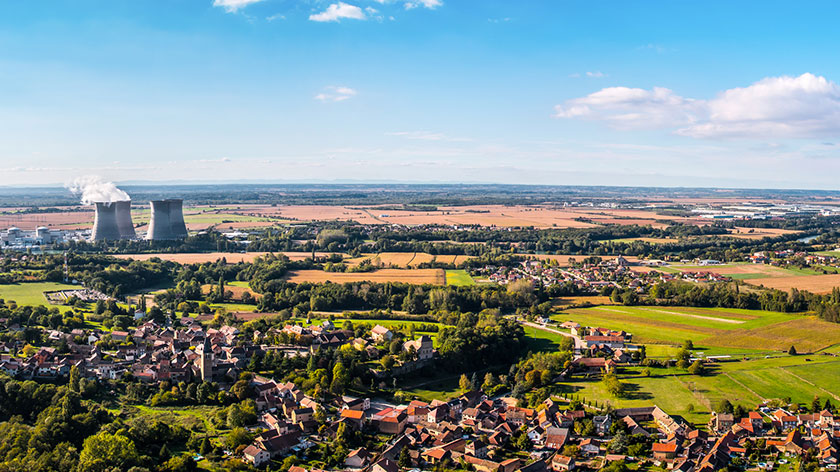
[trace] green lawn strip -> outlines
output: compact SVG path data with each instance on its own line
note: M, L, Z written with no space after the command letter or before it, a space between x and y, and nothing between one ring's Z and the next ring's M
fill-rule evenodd
M791 397L792 401L804 403L812 400L814 396L820 393L819 389L795 379L782 369L778 368L768 368L748 371L744 370L727 373L730 377L746 386L757 394L767 399Z
M446 270L446 284L454 286L466 286L475 285L474 279L464 270Z

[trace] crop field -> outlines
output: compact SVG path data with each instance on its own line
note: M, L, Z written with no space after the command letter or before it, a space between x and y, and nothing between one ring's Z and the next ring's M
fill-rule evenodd
M401 253L397 252L384 252L380 253L366 253L359 257L346 259L346 262L351 265L357 265L368 259L374 266L388 268L407 268L416 267L421 264L437 262L447 264L452 264L456 265L469 259L473 258L473 256L457 255L434 255L426 253L418 252Z
M594 305L611 305L615 304L610 297L594 295L595 296L571 296L559 298L553 300L553 305L560 308L572 305L578 305L588 303Z
M473 225L506 227L573 228L593 227L602 224L649 224L655 226L666 226L663 220L678 220L687 224L709 224L706 220L659 215L652 211L626 209L590 208L561 208L548 205L478 205L430 208L417 210L383 209L375 206L301 205L275 206L258 205L244 206L237 213L278 219L300 221L354 221L364 224L402 224L406 225L441 224ZM594 222L578 221L581 217Z
M840 325L827 322L808 316L764 311L712 308L603 306L583 309L571 309L551 317L558 322L573 320L583 325L624 330L633 334L633 341L638 343L678 345L689 338L700 349L710 350L707 354L759 351L785 351L793 344L799 352L813 352L840 343Z
M124 254L114 255L114 257L122 259L145 260L156 258L181 264L189 264L210 262L214 262L223 258L230 264L242 262L251 263L257 258L270 254L265 252L229 253L216 252L214 253L166 253L134 254ZM312 256L311 252L284 252L282 253L274 253L286 255L291 260L303 260ZM333 253L321 252L316 252L316 257L328 257Z
M225 291L229 291L233 294L233 298L240 301L245 293L250 293L254 298L258 298L262 296L262 295L253 291L249 289L247 285L244 286L240 285L235 285L231 283L225 284ZM206 284L201 287L202 293L206 295L210 293L210 291L216 288L218 286L215 284Z
M818 294L823 294L830 293L834 287L840 287L840 274L829 274L825 275L805 275L777 278L756 278L748 279L747 283L758 286L763 286L784 291L788 291L793 288L809 291Z
M326 272L318 270L306 270L290 271L284 279L293 283L323 283L328 282L341 283L367 281L379 283L392 282L399 282L413 284L423 284L446 285L446 272L442 269L381 269L371 272L344 273L340 272Z
M10 284L0 285L0 299L3 299L7 302L14 301L19 305L31 305L35 306L40 305L50 306L43 293L49 291L70 290L79 289L81 286L49 282L34 282L32 283Z
M464 270L446 270L446 284L456 286L464 286L475 285L475 280Z
M777 228L756 228L734 227L730 232L729 237L745 239L761 239L767 237L773 238L785 235L801 233L800 231L794 230L789 230Z

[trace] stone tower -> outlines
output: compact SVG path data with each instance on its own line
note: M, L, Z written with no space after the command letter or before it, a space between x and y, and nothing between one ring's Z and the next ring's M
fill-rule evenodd
M200 354L201 356L199 367L200 369L201 381L212 381L213 373L213 353L209 337L205 337Z

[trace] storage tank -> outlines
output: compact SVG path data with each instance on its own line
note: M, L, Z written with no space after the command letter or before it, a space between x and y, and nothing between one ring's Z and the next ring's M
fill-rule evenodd
M116 240L120 239L120 233L117 222L116 213L116 204L109 202L95 202L95 219L91 239L93 241L99 241Z

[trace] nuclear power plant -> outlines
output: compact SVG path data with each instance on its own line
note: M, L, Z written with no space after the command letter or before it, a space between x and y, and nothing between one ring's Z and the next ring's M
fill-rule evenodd
M161 200L151 201L151 219L146 237L147 240L169 240L184 239L188 235L183 215L183 200L179 199Z
M95 202L95 221L91 236L91 241L114 241L122 239L133 239L137 237L131 215L131 200L110 202ZM183 215L183 200L179 199L151 200L151 218L145 238L149 240L176 240L186 238L188 234Z

